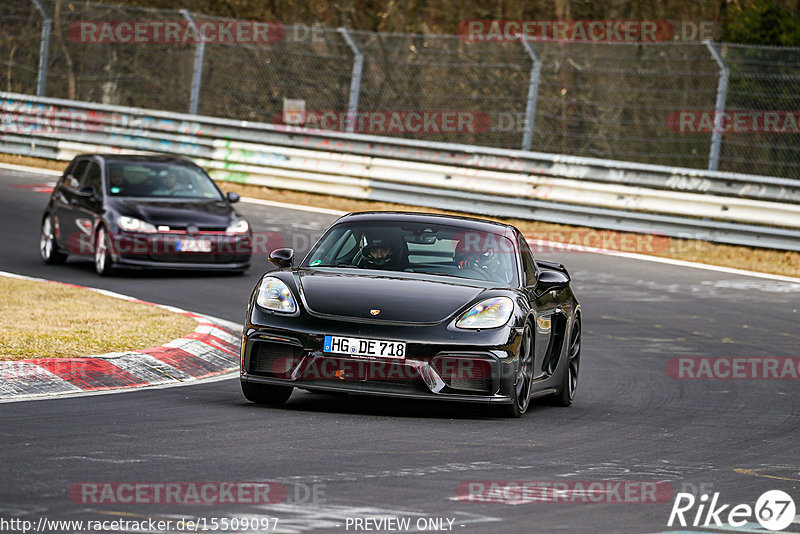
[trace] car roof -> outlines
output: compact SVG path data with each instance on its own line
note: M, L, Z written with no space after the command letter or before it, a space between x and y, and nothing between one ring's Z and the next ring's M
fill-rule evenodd
M94 157L99 158L108 163L114 162L143 163L149 162L154 163L168 163L180 165L189 165L196 166L191 160L182 157L165 155L124 154L111 154L93 153L91 154L81 154L75 157Z
M424 224L448 224L472 230L503 234L507 232L518 233L515 227L511 225L473 217L417 212L386 211L351 212L338 220L336 224L347 222L412 222Z

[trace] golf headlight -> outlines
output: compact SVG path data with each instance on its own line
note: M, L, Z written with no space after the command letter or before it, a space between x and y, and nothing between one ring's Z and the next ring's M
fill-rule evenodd
M481 301L475 305L460 317L456 323L456 327L466 329L475 329L492 328L502 326L507 323L510 318L513 311L513 301L507 297L496 297Z
M249 226L248 222L244 219L239 219L228 226L226 230L226 234L238 234L247 233L249 230Z
M128 232L151 233L156 233L157 231L155 226L142 220L126 216L122 216L118 218L117 222L120 229Z
M292 313L296 311L297 307L295 301L289 288L284 282L277 278L269 276L265 276L262 280L259 288L256 303L261 307L269 310L287 313Z

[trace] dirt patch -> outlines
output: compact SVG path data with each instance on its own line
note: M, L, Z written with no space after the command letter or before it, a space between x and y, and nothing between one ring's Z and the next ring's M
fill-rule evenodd
M69 162L65 161L48 160L39 158L7 154L0 154L0 162L3 163L27 166L36 167L47 169L55 170L64 172Z

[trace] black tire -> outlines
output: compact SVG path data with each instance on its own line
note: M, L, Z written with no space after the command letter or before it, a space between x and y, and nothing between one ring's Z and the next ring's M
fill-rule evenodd
M503 406L505 416L513 418L519 418L526 412L530 405L533 376L534 355L532 330L529 324L525 324L519 350L520 366L517 372L513 389L512 397L513 401L512 404Z
M560 391L556 394L549 397L548 399L553 406L568 407L573 403L577 387L580 364L581 340L581 320L579 314L575 319L571 330L566 354L567 360L562 378Z
M288 400L292 393L294 388L290 386L276 386L260 384L256 384L245 382L241 382L242 391L246 399L256 404L273 405L279 405L284 403Z
M94 249L94 257L95 269L98 275L103 276L110 276L114 274L114 267L113 260L110 253L111 245L108 235L104 227L100 226L97 230L95 236Z
M52 220L49 214L43 218L40 240L40 254L44 262L51 265L63 264L67 258L67 254L60 251L56 242L53 230Z

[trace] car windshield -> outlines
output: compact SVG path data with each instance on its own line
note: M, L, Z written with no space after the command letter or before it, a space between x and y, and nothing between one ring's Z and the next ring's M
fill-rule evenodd
M307 256L304 267L346 267L433 274L488 281L506 285L512 284L516 279L516 254L513 242L501 234L446 225L435 225L416 223L402 223L386 224L371 222L367 223L342 223L331 229Z
M184 165L149 162L115 162L108 164L108 192L110 196L143 197L165 197L222 200L221 194L211 179L199 169Z

